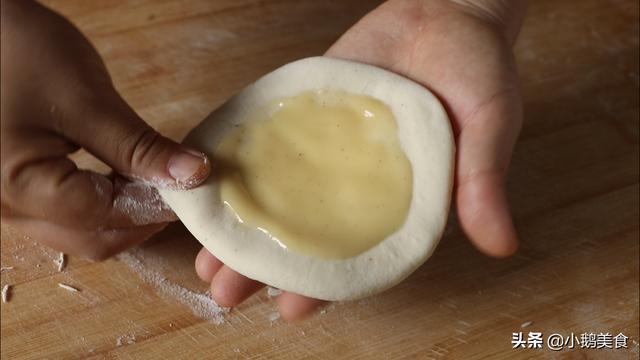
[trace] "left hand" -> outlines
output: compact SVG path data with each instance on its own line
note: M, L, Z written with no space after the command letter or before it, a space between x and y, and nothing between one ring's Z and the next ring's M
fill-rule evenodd
M475 246L488 255L499 257L511 255L517 248L518 244L504 190L504 183L511 153L522 123L522 109L511 46L517 35L524 12L524 1L474 0L391 0L368 14L338 40L325 55L372 64L400 74L421 84L436 94L447 109L456 138L457 146L456 172L454 193L460 224ZM215 300L222 306L235 306L265 285L232 271L203 248L196 260L196 271L204 281L211 282L211 292ZM285 291L277 300L280 313L285 320L297 319L308 315L324 302Z
M193 188L202 183L211 171L210 164L202 153L178 144L156 132L129 106L116 90L104 63L87 38L67 19L35 1L2 0L1 5L1 66L0 161L1 171L0 192L1 220L28 237L65 253L97 260L101 260L147 239L175 219L175 215L162 201L154 187ZM109 176L79 168L68 156L82 148L111 167L115 172Z

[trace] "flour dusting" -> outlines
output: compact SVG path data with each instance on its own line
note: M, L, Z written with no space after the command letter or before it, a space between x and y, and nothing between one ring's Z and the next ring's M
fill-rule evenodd
M126 334L128 335L123 335L116 338L116 346L118 346L118 347L123 345L134 344L136 341L136 336L133 334Z
M170 281L161 274L152 270L145 266L144 261L144 255L140 249L133 249L117 255L117 258L129 266L140 276L142 280L154 286L160 293L175 299L187 306L190 307L194 315L219 325L225 322L225 315L229 312L229 308L225 308L220 306L213 300L208 292L200 293L191 290Z
M280 319L280 313L276 311L277 312L273 312L269 315L269 319L272 323Z
M3 303L7 303L10 299L10 297L11 285L4 285L1 292L2 301Z
M135 182L128 182L118 188L113 204L113 207L128 216L135 225L142 225L175 220L175 216L168 205L162 199L155 188L147 183L134 181Z
M58 286L61 288L66 290L70 292L80 292L80 289L77 288L73 286L66 284L62 283L58 283Z
M66 256L65 254L61 252L56 260L55 258L54 261L55 265L56 263L57 271L60 272L65 269L66 263Z

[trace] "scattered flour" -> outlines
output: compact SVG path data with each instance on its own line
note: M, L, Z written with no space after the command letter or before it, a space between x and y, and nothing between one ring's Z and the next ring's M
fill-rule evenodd
M172 282L160 274L147 268L142 261L139 249L133 249L117 255L117 258L129 266L140 276L142 280L154 286L161 293L176 299L183 304L191 308L194 315L212 322L219 325L225 322L225 315L229 312L229 308L225 308L218 305L211 297L208 293L200 293L190 290Z
M136 336L133 334L126 334L128 335L123 335L116 338L116 346L118 346L118 347L123 345L134 344L136 341Z
M7 303L10 299L11 291L11 285L4 285L1 292L2 300L3 303Z
M280 317L280 313L276 311L277 312L272 312L269 316L269 318L270 322L274 322L278 320Z
M67 284L62 283L58 283L58 286L61 288L71 292L78 292L81 290L73 286L71 286Z
M57 271L60 272L65 268L66 264L66 256L65 254L61 252L56 260L55 258L54 261L55 265L56 263Z

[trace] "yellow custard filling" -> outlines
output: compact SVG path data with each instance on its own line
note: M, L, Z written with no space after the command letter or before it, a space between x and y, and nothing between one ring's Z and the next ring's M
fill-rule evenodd
M412 195L412 167L400 145L395 117L389 107L375 98L336 90L305 91L293 97L276 100L265 108L257 109L244 124L233 128L224 138L215 151L216 167L221 198L245 225L262 230L289 250L310 256L339 259L353 257L375 246L402 226L408 213Z

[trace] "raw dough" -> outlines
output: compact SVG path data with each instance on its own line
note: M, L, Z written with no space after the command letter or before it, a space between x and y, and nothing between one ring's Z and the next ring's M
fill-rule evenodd
M361 298L384 290L403 280L429 257L435 248L445 226L451 196L454 162L454 140L447 115L439 101L424 87L396 74L368 65L325 57L313 57L290 63L266 75L245 89L207 117L186 139L185 143L212 156L222 137L236 125L246 121L251 110L263 106L274 99L294 96L307 90L334 89L378 98L392 109L398 124L398 137L413 170L413 194L408 215L403 226L376 246L354 257L343 259L330 259L301 255L284 249L263 232L239 223L234 213L220 201L218 189L214 175L198 188L187 191L160 190L161 194L189 230L204 246L229 267L246 276L277 288L324 300L340 300Z

